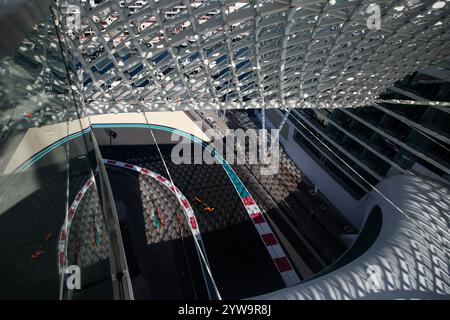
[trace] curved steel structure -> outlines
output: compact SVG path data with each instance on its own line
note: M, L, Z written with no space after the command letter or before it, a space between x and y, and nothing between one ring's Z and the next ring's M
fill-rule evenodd
M3 173L6 178L0 189L3 202L17 174L32 173L31 166L59 145L63 146L66 163L65 185L70 192L70 151L67 142L96 128L95 118L120 113L140 117L143 110L146 128L160 129L174 118L174 112L167 117L152 113L162 123L150 125L144 112L151 111L265 108L349 108L385 102L378 95L407 75L450 56L450 0L248 0L67 0L54 2L47 0L5 0L0 6L0 91L3 111L0 115L2 153L7 155L12 169ZM257 298L274 299L448 298L450 294L448 187L436 181L408 175L390 176L375 186L381 191L370 193L361 214L370 219L373 208L380 208L380 227L370 244L363 248L355 246L328 271L300 284L292 266L244 184L229 165L216 154L237 191L286 285L290 287ZM90 161L97 162L102 177L97 184L105 220L109 233L112 283L116 299L133 299L133 294L112 192L97 143L92 134L92 146L84 140L86 155L95 150L95 154L86 164L86 171L92 170ZM40 149L37 144L17 156L28 160L16 168L9 138L26 141L33 132L30 128L51 124L55 134L45 136L51 143ZM448 107L449 102L393 100L389 103ZM68 215L73 214L74 205L70 206L68 191L65 198L58 199ZM49 14L28 36L24 36L47 8ZM287 111L280 119L280 129L288 119ZM21 45L12 56L6 55L21 41ZM143 126L142 120L130 121L128 125ZM75 118L80 131L70 129ZM61 172L55 170L54 176L61 180ZM117 125L104 121L97 126ZM192 137L195 142L202 143L202 137ZM366 226L377 225L369 220ZM29 238L38 243L36 235ZM261 123L265 129L265 114Z
M450 267L448 263L450 255L448 248L450 237L448 226L449 217L448 208L449 187L440 182L415 176L397 175L384 180L376 187L385 197L374 191L371 192L361 213L366 216L366 224L360 236L363 244L355 243L343 257L315 278L298 285L257 297L257 299L391 299L450 299Z
M62 14L69 47L72 52L79 80L81 93L94 113L139 109L148 111L159 110L214 109L291 107L353 107L371 104L378 94L410 73L450 54L450 37L449 4L444 1L428 0L384 1L297 0L271 1L263 0L241 1L226 0L164 1L103 1L96 5L90 1L68 0L69 4L77 7L82 18L77 28L73 28L74 14Z

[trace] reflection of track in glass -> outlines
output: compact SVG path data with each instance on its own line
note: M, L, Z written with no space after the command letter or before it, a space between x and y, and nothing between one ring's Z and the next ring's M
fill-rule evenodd
M182 205L183 211L188 222L190 231L195 238L202 253L199 258L209 290L216 290L208 286L215 285L208 272L210 270L200 231L193 211L189 202L179 189L174 186L164 177L150 170L131 164L113 160L105 159L104 163L108 165L123 168L134 171L146 176L150 177L155 181L164 186L173 194L177 193ZM75 216L76 211L84 196L94 182L94 177L90 177L85 183L82 188L77 194L68 211L68 213L59 236L58 257L59 270L60 274L65 271L68 265L67 251L67 245L71 226ZM82 260L93 256L87 252L81 252L81 246L80 239L93 239L93 246L104 244L106 239L101 240L101 235L104 235L106 230L100 231L100 227L93 222L93 233L89 232L89 228L76 228L75 226L76 231L86 232L89 234L76 234L75 240L70 242L75 243L75 247L73 251L75 254L73 260L78 266L82 267L86 264ZM148 223L152 218L148 210L144 210L144 216L146 231L147 244L157 243L161 241L175 239L177 234L164 232L165 237L161 237L160 229L164 228L165 221L160 221L161 224L155 228L151 228ZM184 229L178 214L172 214L173 220L166 223L176 221L174 225L177 230L180 237L183 237L183 233ZM88 222L89 218L85 216L78 221ZM104 252L103 259L107 258L106 252ZM88 261L92 264L99 261ZM102 260L97 254L98 260ZM103 249L108 249L104 245Z
M186 164L176 165L170 161L166 161L174 183L179 187L194 206L198 222L204 234L202 234L213 274L220 292L224 298L242 298L250 296L254 292L269 292L285 286L278 270L267 250L266 244L273 245L272 238L261 239L258 229L254 225L231 181L221 165L190 165ZM115 142L116 146L109 146L109 141L102 131L94 129L104 157L120 159L121 161L134 163L160 173L165 172L162 162L156 151L156 147L151 144L137 145L133 142L136 136L148 135L148 131L138 128L119 128L117 126L113 129L118 132L118 138ZM160 141L170 141L170 135L159 130L158 139L164 156L169 159L173 144L164 144ZM193 201L195 197L200 197L207 203L215 208L214 214L205 213L202 208ZM254 205L249 201L248 206Z
M90 187L94 182L94 178L93 176L87 180L80 191L77 194L68 211L64 222L59 235L57 260L60 274L65 273L65 269L68 265L67 252L67 246L69 235L70 229L76 213L78 206L86 193ZM78 238L76 241L75 260L76 264L81 267L81 260L80 243ZM92 237L87 236L81 237L79 238L83 239L88 239ZM81 229L76 227L75 227L76 230ZM86 221L86 218L81 220Z
M78 152L83 152L80 141L72 140L70 144L70 162L69 171L67 173L66 154L62 146L52 148L51 152L29 164L26 170L14 173L10 177L12 182L4 194L5 198L1 202L3 212L0 216L0 251L1 255L0 272L4 275L0 282L0 297L23 299L37 298L42 299L59 299L58 282L58 265L55 260L59 240L58 236L65 217L68 202L73 200L85 181L89 176L90 169L86 163L85 159L78 159ZM97 214L94 200L98 195L94 189L89 195L90 201L85 201L80 206L79 210L84 212L87 205L90 209L85 213L92 216ZM91 254L84 241L80 241L81 254L84 266L89 264ZM70 183L69 194L67 194L68 173ZM75 243L69 244L70 248L75 248ZM81 280L89 280L87 276ZM39 251L42 255L35 255ZM108 270L106 274L111 275Z
M219 291L224 293L224 298L243 298L284 287L283 281L255 227L234 187L221 165L183 165L179 166L169 163L169 169L176 185L180 187L191 202L197 195L216 208L215 214L207 214L196 207L192 208L198 216L197 222L203 231L203 237L213 272L219 275L218 283ZM102 260L95 258L101 247L92 245L98 233L95 222L101 211L92 203L84 205L84 199L78 210L86 210L85 219L80 219L78 230L80 236L87 239L77 244L76 237L71 237L68 244L71 261L75 263L78 256L86 262L86 267L95 267L97 261L108 263L108 259ZM151 145L112 146L109 150L105 146L101 147L106 157L109 151L112 157L125 161L140 164L164 175L164 170L161 160L156 154L155 147ZM182 268L173 274L186 275L186 268L182 267L184 259L176 252L183 252L179 245L171 241L159 242L149 246L144 242L149 256L158 257L174 256L173 265ZM190 296L185 294L177 295L165 290L166 283L155 284L150 281L145 281L163 290L161 295L143 297L148 298L169 298ZM69 199L74 200L77 191L88 177L85 175L79 183L72 179ZM113 190L116 201L127 201L126 197L120 198L120 190L126 186L119 181L116 185L117 193ZM135 139L136 130L141 130L141 134L148 134L146 129L127 129L129 140ZM138 189L139 198L129 199L128 201L142 203L143 189ZM187 248L188 255L196 257L195 247ZM95 192L87 192L85 199L95 198ZM166 144L164 153L166 158L172 147ZM77 217L74 219L71 233L74 234ZM167 271L168 263L161 265L160 270ZM151 280L158 281L161 275L155 274ZM102 245L108 245L106 241L100 240ZM100 228L101 235L108 234ZM146 267L140 270L154 270ZM55 234L60 230L61 221ZM185 238L185 243L190 242L189 238ZM142 233L145 240L145 228ZM177 201L166 201L173 204ZM76 168L73 163L70 168ZM76 137L73 142L80 140ZM121 131L119 136L125 135ZM168 247L174 249L168 251ZM158 263L163 261L152 261ZM142 218L142 228L144 223Z
M87 266L93 265L108 258L108 244L107 233L105 229L92 228L95 224L95 216L102 213L100 207L93 202L97 199L91 196L96 195L92 187L94 180L92 176L85 183L81 189L75 196L59 236L59 247L58 256L60 271L61 273L68 265L75 264L83 268ZM189 234L189 227L184 223L185 219L175 220L170 223L166 220L165 230L171 229L171 231L158 239L153 238L154 232L150 234L146 234L147 239L151 239L151 244L155 244L159 242L173 240L187 237L186 230ZM107 161L109 165L118 165L129 170L137 169L143 176L151 177L150 179L160 186L164 186L161 181L166 179L144 168L138 168L132 165L113 161ZM157 189L158 193L166 189L173 196L173 190L180 190L166 185L165 188L161 188ZM123 203L121 198L116 203L120 218L121 212L124 208L117 204ZM201 241L201 237L197 225L195 230L191 229ZM127 229L129 223L121 223L122 233L127 232L123 228ZM125 235L124 239L125 245L127 245L128 235ZM189 213L190 218L194 218L192 210ZM187 219L193 224L195 224L194 219ZM174 204L174 198L167 200ZM111 176L112 184L114 186L114 178ZM161 298L156 295L151 298ZM156 228L151 228L153 232ZM155 234L160 234L157 230ZM163 295L162 298L168 298ZM160 277L164 278L161 273ZM133 265L129 267L133 269Z
M162 185L177 197L180 202L184 214L189 226L189 229L195 239L198 251L200 263L207 288L209 297L212 298L220 298L210 270L210 268L197 220L191 205L182 192L167 179L161 175L154 172L148 169L140 167L135 165L114 160L104 159L104 163L109 165L132 170L141 174L152 178ZM146 229L147 245L152 243L152 238L147 232L151 230L148 223L151 217L144 215ZM176 219L176 226L182 238L181 222L178 214L171 214L172 220ZM164 226L164 221L160 221L161 217L159 208L156 207L152 209L158 210L158 216L152 218L158 220L158 225L156 225L156 229L158 230ZM144 213L151 213L152 211L145 210ZM153 199L152 202L154 204Z
M167 188L153 178L125 168L107 165L109 179L116 204L123 242L133 284L136 299L208 299L204 276L195 243L195 238L189 228L188 221L184 216L183 210L174 194ZM157 228L152 223L150 227L150 233L147 232L146 219L154 208L153 195L166 221L162 228ZM148 238L152 238L151 245L148 244ZM181 219L176 219L177 215Z
M17 179L7 192L7 197L1 203L3 208L0 217L0 273L4 276L0 277L0 299L28 299L32 298L49 299L54 299L58 298L57 281L57 267L55 260L57 241L57 234L64 218L65 207L64 202L66 190L66 178L64 172L56 174L47 175L46 179L40 179L41 173L36 170L20 173L20 179ZM43 254L36 258L32 258L33 254L42 249ZM44 239L48 233L52 235L48 240Z
M254 195L256 199L266 213L280 228L303 262L297 264L303 276L309 278L335 261L346 251L347 247L340 236L355 233L356 229L321 195L310 193L315 188L306 178L281 147L280 152L280 166L277 175L265 176L260 174L261 165L257 164L235 165L233 167ZM245 111L229 111L227 115L227 123L231 128L252 129L257 129L261 126L257 119L249 117Z

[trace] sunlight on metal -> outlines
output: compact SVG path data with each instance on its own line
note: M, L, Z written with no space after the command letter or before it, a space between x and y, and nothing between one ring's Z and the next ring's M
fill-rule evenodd
M409 73L450 55L450 36L449 5L443 1L365 1L288 0L284 1L255 0L251 1L198 0L192 1L104 1L91 7L90 1L68 0L67 3L79 6L82 18L79 30L69 30L66 23L62 23L79 82L78 90L84 98L91 114L140 109L144 111L259 108L317 108L354 107L372 104L379 93ZM378 5L380 9L380 29L374 28L368 22L372 17L367 13L369 5ZM64 22L69 16L63 15L59 18Z

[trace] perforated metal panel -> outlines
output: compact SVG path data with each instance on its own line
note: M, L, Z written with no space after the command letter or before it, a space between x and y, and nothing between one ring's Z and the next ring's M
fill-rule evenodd
M71 0L66 3L79 6L81 13L81 29L69 31L65 22L61 24L69 36L67 41L73 55L78 75L79 89L94 113L141 110L169 110L290 107L354 107L372 103L379 93L409 73L448 56L450 52L449 17L450 3L443 1L421 1L417 0L397 1L365 0L343 1L336 0L250 1L215 0L103 1L92 8L88 1ZM376 21L376 9L368 8L371 4L379 7L380 19ZM63 13L63 22L69 16Z

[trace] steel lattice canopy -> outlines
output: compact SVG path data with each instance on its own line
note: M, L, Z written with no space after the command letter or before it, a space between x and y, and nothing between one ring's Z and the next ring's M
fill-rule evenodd
M166 110L292 107L353 107L371 104L380 92L408 74L450 55L449 1L421 1L417 0L397 1L364 0L342 1L338 0L248 1L218 0L102 1L96 5L88 1L72 0L66 3L78 6L81 13L81 28L67 29L74 18L62 9L62 26L69 35L66 40L73 56L80 92L95 112L109 112L113 110ZM380 15L379 29L375 26L378 7Z

